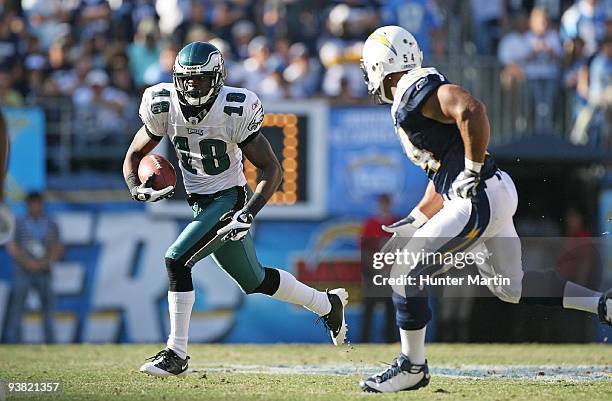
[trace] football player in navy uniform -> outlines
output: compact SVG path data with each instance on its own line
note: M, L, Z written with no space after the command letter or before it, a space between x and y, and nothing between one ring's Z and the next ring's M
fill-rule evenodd
M485 105L460 86L452 84L436 68L422 68L423 55L412 34L399 26L385 26L376 30L368 37L363 49L362 67L369 93L381 103L392 104L391 111L396 133L409 159L424 170L430 180L423 198L406 218L383 228L398 237L409 239L403 250L422 250L453 253L485 247L488 253L487 262L477 266L482 277L506 277L510 284L488 286L495 296L509 303L540 303L584 311L598 315L602 323L612 325L612 296L610 291L603 294L562 279L553 272L522 272L521 247L513 222L518 200L516 189L510 176L498 168L487 150L490 128ZM427 385L430 379L424 348L426 327L431 318L426 286L393 287L393 300L396 310L396 322L400 330L401 352L389 368L362 381L360 385L365 392L393 392L418 389ZM409 274L421 275L434 273L447 266L416 264ZM537 296L545 286L547 290L545 297Z

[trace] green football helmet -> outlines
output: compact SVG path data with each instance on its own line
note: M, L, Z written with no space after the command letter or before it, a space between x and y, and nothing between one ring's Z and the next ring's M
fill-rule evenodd
M202 106L211 101L215 98L224 84L225 74L224 61L220 51L216 47L209 43L205 42L192 42L184 47L178 54L175 60L173 71L173 79L179 100L183 104L189 106Z

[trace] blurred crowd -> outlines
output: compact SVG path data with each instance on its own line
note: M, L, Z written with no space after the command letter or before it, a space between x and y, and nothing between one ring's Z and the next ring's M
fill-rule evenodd
M596 145L610 138L601 138L605 125L610 130L610 110L612 106L612 0L578 0L571 2L541 0L529 13L519 9L505 18L502 13L495 17L507 20L506 33L500 36L489 36L487 42L479 45L482 50L489 49L498 37L497 56L503 67L500 79L503 87L510 92L518 85L526 82L529 94L534 108L536 132L543 132L553 125L555 99L563 92L571 101L573 116L576 122L571 138L574 143L583 144L589 142ZM483 33L492 26L485 23L482 27ZM472 0L472 3L488 3L492 2ZM560 7L561 3L569 3L567 8Z
M589 125L601 105L609 104L612 67L612 0L304 0L0 0L0 103L15 106L37 102L42 97L66 97L72 99L80 131L89 132L88 139L99 140L116 131L136 115L138 96L143 87L164 81L170 81L174 56L183 44L197 40L210 41L223 51L228 71L227 84L248 87L265 100L321 96L347 104L364 101L366 95L359 64L362 43L370 31L383 24L397 24L406 28L416 36L425 54L425 61L448 61L470 54L499 59L504 68L500 80L509 92L518 83L527 81L535 100L538 125L542 128L549 123L553 101L560 91L568 91L575 99L577 120L586 107ZM574 134L579 142L584 130Z

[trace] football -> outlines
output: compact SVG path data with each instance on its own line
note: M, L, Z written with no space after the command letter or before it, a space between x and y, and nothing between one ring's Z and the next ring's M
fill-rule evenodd
M171 186L176 186L176 181L177 177L174 168L171 163L161 156L153 154L144 157L139 164L138 173L140 181L144 183L151 175L154 175L153 181L151 185L154 190L159 190Z

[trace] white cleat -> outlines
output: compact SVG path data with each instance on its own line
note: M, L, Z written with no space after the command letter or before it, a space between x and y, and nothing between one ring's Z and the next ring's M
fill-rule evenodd
M345 319L345 308L348 303L348 293L343 287L326 292L332 308L328 314L320 317L327 329L329 330L332 341L336 346L341 345L344 343L348 329Z
M415 390L427 386L430 380L430 376L427 361L421 365L413 365L405 355L401 354L393 362L389 368L360 382L359 384L363 391L367 392L384 393L391 393L403 391Z

